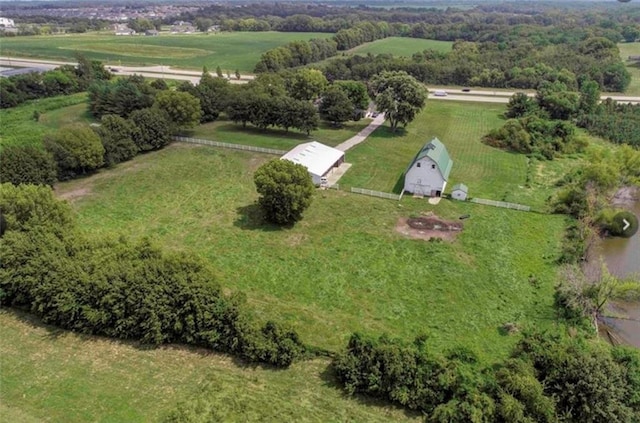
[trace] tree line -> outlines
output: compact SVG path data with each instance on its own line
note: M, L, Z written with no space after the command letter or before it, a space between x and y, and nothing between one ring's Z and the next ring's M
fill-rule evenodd
M284 367L309 354L309 350L300 340L295 332L274 322L261 323L256 320L241 293L225 293L204 261L188 255L166 252L146 239L134 241L124 238L99 238L88 236L76 227L70 207L65 203L55 199L49 187L22 184L18 186L6 183L0 185L0 207L4 224L0 242L0 297L2 306L23 308L41 318L43 322L81 333L103 335L121 339L129 339L152 345L182 343L234 354L246 360Z
M62 95L67 95L84 91L95 81L108 81L111 77L111 73L105 69L101 62L86 59L83 55L77 55L76 59L78 62L77 66L65 65L46 72L32 72L0 79L0 108L11 108L30 100L38 99Z
M403 70L422 82L428 84L453 85L524 89L537 89L542 81L563 82L573 89L577 88L577 75L585 76L598 83L603 91L624 91L630 82L630 76L620 58L617 46L606 38L590 38L574 44L536 46L523 39L506 44L491 42L474 43L470 42L456 42L449 53L426 50L411 57L398 57L388 54L342 57L335 58L320 67L329 80L342 79L368 80L372 76L386 70Z

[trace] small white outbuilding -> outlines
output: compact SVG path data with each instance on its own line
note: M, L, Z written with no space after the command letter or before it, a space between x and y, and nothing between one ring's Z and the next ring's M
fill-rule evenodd
M458 200L464 201L467 199L468 193L468 187L465 185L461 183L454 185L452 190L451 197Z
M297 146L281 157L281 159L288 160L306 167L315 185L321 185L322 178L327 176L333 169L341 165L344 161L344 152L317 142L316 141L304 143Z

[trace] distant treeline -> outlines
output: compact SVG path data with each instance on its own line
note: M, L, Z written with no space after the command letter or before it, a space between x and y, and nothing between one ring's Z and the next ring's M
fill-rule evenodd
M483 42L479 43L461 41L454 43L452 51L447 54L430 50L415 54L411 57L398 57L388 54L342 57L336 58L321 67L329 80L342 79L367 80L372 76L386 70L403 70L422 82L429 84L462 85L502 88L536 89L542 81L560 81L566 83L574 90L577 86L577 76L587 77L597 82L603 91L624 91L630 82L630 76L619 56L619 51L615 43L604 37L592 37L578 42L556 45L537 46L525 39L508 43Z
M66 95L84 91L93 82L99 80L107 80L111 79L111 73L105 69L101 62L88 60L82 56L77 56L78 66L65 65L44 73L34 72L4 78L0 78L0 108L7 108L14 107L26 101L30 100L62 95Z

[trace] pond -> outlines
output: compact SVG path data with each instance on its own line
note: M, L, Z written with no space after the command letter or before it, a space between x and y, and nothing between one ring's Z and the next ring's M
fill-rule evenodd
M599 251L611 274L621 278L627 278L635 275L640 277L640 230L630 238L623 238L613 237L602 240ZM611 304L608 311L610 315L620 316L620 318L605 317L604 322L609 328L614 337L619 337L620 341L640 348L640 302L616 302ZM640 218L640 200L627 208Z

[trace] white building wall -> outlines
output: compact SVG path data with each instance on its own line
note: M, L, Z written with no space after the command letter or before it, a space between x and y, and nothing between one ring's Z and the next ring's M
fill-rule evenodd
M6 27L14 27L15 25L14 20L12 19L1 17L0 18L0 25Z
M430 196L432 195L432 191L439 191L443 192L446 185L446 183L441 174L434 161L427 157L426 157L413 164L413 166L406 172L404 187L405 191L415 194Z

